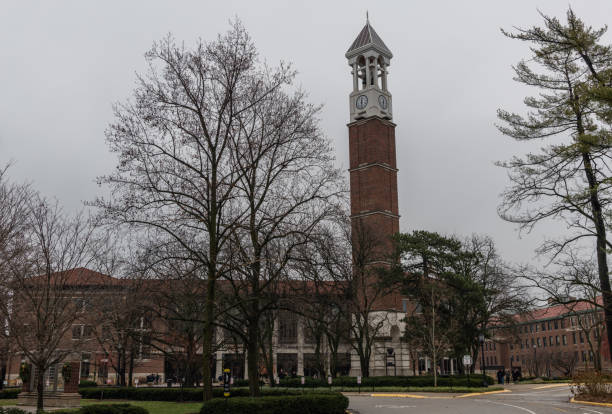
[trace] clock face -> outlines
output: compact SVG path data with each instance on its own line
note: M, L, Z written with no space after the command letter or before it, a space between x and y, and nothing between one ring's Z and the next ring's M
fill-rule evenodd
M387 99L384 95L379 95L378 100L378 102L381 108L383 109L387 109L388 104Z
M368 102L368 99L366 95L361 95L357 97L356 104L357 109L364 109L366 106Z

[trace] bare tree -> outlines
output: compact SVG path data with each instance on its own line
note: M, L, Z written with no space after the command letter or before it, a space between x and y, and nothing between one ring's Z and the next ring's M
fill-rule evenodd
M53 365L63 360L73 352L78 343L71 341L69 335L73 327L83 315L90 295L105 283L105 279L90 278L81 267L91 263L97 250L98 239L95 234L95 225L82 215L72 217L64 213L56 203L52 204L38 196L33 196L27 204L25 225L22 233L26 248L23 253L8 260L0 274L0 287L4 300L0 302L0 312L7 325L7 329L2 331L2 335L7 335L36 369L37 409L43 410L44 373Z
M233 229L246 216L239 205L235 205L236 189L244 173L237 168L235 144L243 132L246 115L271 93L286 84L292 72L283 66L274 71L258 64L256 48L240 22L235 22L229 32L208 43L199 40L192 50L179 46L169 37L154 45L146 56L149 67L148 75L139 76L133 101L115 107L116 123L111 125L107 133L107 139L112 150L117 153L120 161L114 174L100 179L112 188L112 198L96 201L110 220L138 227L158 230L173 238L186 252L183 256L198 262L206 271L203 337L203 356L204 400L212 398L211 368L217 282L231 267L225 256Z
M313 274L324 282L333 282L333 295L329 297L336 302L334 308L334 320L342 334L334 339L337 343L343 338L349 343L359 357L362 377L370 377L370 366L376 340L385 333L389 326L388 321L389 313L385 301L393 288L384 282L384 264L380 265L381 255L380 246L389 240L381 240L376 231L359 220L352 224L350 218L340 212L335 220L329 222L328 228L319 232L320 236L316 242L317 261L322 271Z

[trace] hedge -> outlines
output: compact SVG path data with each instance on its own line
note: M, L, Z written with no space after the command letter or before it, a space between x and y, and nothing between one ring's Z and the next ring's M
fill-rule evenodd
M97 385L98 384L94 381L88 380L83 380L79 382L79 387L96 387Z
M18 395L21 391L21 388L10 388L6 389L0 390L0 399L16 399ZM2 414L1 411L0 414Z
M348 398L338 392L331 394L310 394L286 396L282 397L278 396L267 396L255 398L249 397L244 397L230 398L226 400L222 398L215 398L205 403L201 409L200 414L224 414L228 413L237 414L251 414L255 413L262 414L344 414L349 404Z
M17 408L6 408L0 407L0 414L28 414L28 412L22 410Z
M156 388L150 387L146 388L110 387L94 387L92 388L80 388L79 392L83 398L100 400L105 399L125 399L143 401L203 401L203 390L199 388ZM260 390L262 395L269 396L292 395L297 395L301 393L299 390L290 390L278 388ZM231 393L232 397L245 397L249 396L249 392L248 388L232 388ZM216 387L213 391L213 397L223 397L223 389Z
M79 410L63 410L53 411L52 414L149 414L148 410L141 407L133 406L126 404L97 404L80 408Z
M434 376L388 376L386 377L372 377L362 378L362 387L432 387L434 384ZM467 376L439 376L437 379L437 386L470 387L480 387L482 384L482 374L470 375L469 382ZM301 378L293 378L280 380L280 387L290 388L307 387L328 387L327 379L321 379L305 378L305 385L301 385ZM356 387L358 386L356 377L339 377L333 379L332 385L336 387ZM488 384L493 384L493 378L486 376Z

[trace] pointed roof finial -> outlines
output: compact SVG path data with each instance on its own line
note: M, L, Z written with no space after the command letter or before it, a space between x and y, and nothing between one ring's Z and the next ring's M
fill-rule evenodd
M369 13L367 9L366 12L366 24L369 24Z

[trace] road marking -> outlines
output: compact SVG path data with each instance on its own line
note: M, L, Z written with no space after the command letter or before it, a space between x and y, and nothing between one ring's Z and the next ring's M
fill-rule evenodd
M555 384L540 386L532 388L534 389L545 389L549 388L562 387L569 386L569 383L561 383L557 384Z
M481 400L484 401L489 402L495 404L507 406L515 408L522 410L531 414L536 414L535 412L526 408L510 404L496 402L488 400Z
M418 406L410 405L376 405L375 408L387 408L394 409L411 408L415 408Z
M599 414L603 414L603 413L591 409L583 408L584 410L594 413Z

